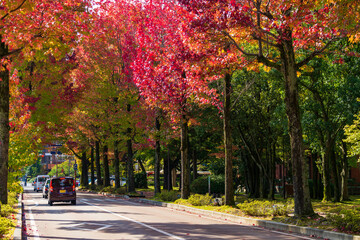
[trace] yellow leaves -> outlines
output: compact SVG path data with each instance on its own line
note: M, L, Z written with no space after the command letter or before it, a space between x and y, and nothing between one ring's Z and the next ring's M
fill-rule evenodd
M299 70L301 71L299 72L313 72L314 71L313 67L308 65L306 65L302 66ZM299 74L301 75L301 73Z
M297 77L300 77L301 76L301 72L297 71Z
M360 33L356 33L358 34L352 35L349 37L349 41L352 43L360 42Z

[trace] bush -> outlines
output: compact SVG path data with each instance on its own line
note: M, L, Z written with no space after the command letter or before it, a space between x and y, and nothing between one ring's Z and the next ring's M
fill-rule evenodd
M195 206L203 206L210 205L212 202L212 197L208 194L204 195L196 194L195 195L191 195L188 200L188 202Z
M216 194L224 194L225 192L225 179L223 175L210 175L210 182L211 190L210 188L211 194L215 193ZM191 192L194 193L200 194L204 194L208 193L208 176L205 176L198 178L191 183L190 188Z
M102 190L102 192L105 192L112 193L114 189L112 188L114 187L109 186L108 187L104 187Z
M116 194L121 194L119 195L124 194L126 193L126 187L121 187L119 188L114 190L115 195Z
M354 210L350 209L352 210L342 210L341 209L340 214L333 214L326 217L334 224L334 225L337 229L343 232L345 231L355 233L360 233L360 226L359 221L360 223L360 217L359 210Z
M134 177L135 179L135 188L148 188L147 183L147 176L146 172L139 172L141 173L136 173Z
M178 193L174 191L167 191L163 190L162 192L157 194L156 197L159 198L164 201L168 201L173 202L178 199Z
M11 220L7 218L3 217L0 217L0 239L3 239L5 235L9 234L9 230L15 227L15 223ZM2 207L4 206L3 204Z
M17 211L8 204L2 204L1 207L1 217L8 217L11 213L15 213Z
M292 208L291 204L287 203L283 204L277 204L274 202L267 201L253 200L255 201L241 203L237 205L238 208L247 215L254 216L259 216L263 217L270 216L286 216L290 213Z

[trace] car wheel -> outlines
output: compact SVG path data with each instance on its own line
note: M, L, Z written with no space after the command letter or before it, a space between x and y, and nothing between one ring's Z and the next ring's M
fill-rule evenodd
M53 204L53 202L49 200L48 203L51 207Z
M76 205L76 200L72 200L71 203L72 205Z

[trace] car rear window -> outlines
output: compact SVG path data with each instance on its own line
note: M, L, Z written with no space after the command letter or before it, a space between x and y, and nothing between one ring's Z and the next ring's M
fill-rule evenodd
M55 187L68 187L73 186L73 179L66 178L62 179L61 178L59 179L53 179L52 182L52 186Z
M47 181L45 180L48 178L43 177L38 177L38 181L41 182Z

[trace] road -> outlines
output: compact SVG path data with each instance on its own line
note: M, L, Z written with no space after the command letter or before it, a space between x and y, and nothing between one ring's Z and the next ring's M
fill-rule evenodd
M312 239L305 237L297 236L290 234L267 230L255 227L221 221L166 208L146 205L141 204L134 201L117 198L111 198L95 194L83 193L77 193L77 205L72 205L69 203L56 203L52 206L47 205L47 200L42 198L42 193L37 193L33 191L33 186L25 187L24 200L24 208L27 230L28 240L35 240L44 239L55 240L62 239L66 240L85 239L93 240L106 239L204 239L208 240L219 239L275 239L279 240Z

